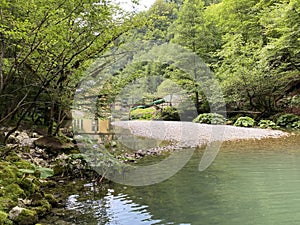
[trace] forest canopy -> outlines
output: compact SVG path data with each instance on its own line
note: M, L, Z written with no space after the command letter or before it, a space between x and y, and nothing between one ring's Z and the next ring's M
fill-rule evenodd
M282 112L291 112L299 115L300 61L300 0L180 0L157 0L148 11L127 13L108 1L75 0L69 1L9 1L1 0L0 21L0 124L14 123L16 128L25 121L38 125L48 126L48 135L55 135L65 119L70 118L70 112L75 91L86 70L97 59L113 53L113 49L128 45L132 42L153 40L157 42L177 44L194 53L203 60L214 74L219 83L226 102L228 112L254 112L263 119ZM208 112L210 108L200 84L187 76L173 64L156 64L141 62L124 66L114 73L106 88L99 92L99 96L109 96L106 106L113 102L114 98L122 88L137 78L158 75L170 80L185 89L194 103L198 113ZM164 57L164 53L160 52L157 57ZM109 62L120 63L114 59ZM151 50L144 46L145 51Z

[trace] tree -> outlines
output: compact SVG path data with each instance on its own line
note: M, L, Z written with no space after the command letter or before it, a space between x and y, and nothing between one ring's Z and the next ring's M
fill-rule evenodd
M17 120L16 129L24 119L29 118L34 122L38 122L48 126L48 135L55 134L64 118L68 115L74 91L79 80L90 61L102 54L112 45L115 40L134 26L138 26L141 20L123 14L123 18L114 16L121 11L111 5L104 2L86 0L58 1L1 1L0 16L1 20L0 29L1 45L0 52L0 99L2 103L0 107L0 122L4 123L10 120ZM56 123L57 128L53 129Z
M293 83L299 78L296 74L298 73L295 65L299 64L298 58L299 46L296 36L299 29L295 29L299 23L299 14L293 13L293 9L296 9L296 1L287 2L283 1L247 1L243 5L243 1L239 1L237 5L235 0L225 0L219 5L220 12L218 22L224 29L222 50L219 52L220 62L216 70L227 96L228 103L236 109L246 109L255 110L262 113L262 116L270 116L278 111L278 103L286 94L286 90L300 83Z
M178 7L175 3L171 2L167 2L163 0L156 0L149 10L148 9L147 15L149 19L149 22L147 27L147 31L144 36L143 39L150 40L156 40L169 41L167 34L169 26L170 26L177 17L178 11Z
M299 0L269 0L265 1L255 0L223 0L222 2L214 1L188 0L182 1L167 1L157 0L151 9L145 13L150 23L138 30L143 32L133 31L131 38L125 38L124 42L133 41L136 37L144 43L141 47L145 52L149 52L153 46L146 44L143 40L155 39L172 42L181 45L194 52L204 60L211 70L215 72L223 88L229 108L233 110L261 112L263 116L268 116L282 110L279 105L280 101L300 88L299 67ZM121 87L131 82L136 78L158 75L170 79L188 92L192 97L199 112L205 112L209 110L209 102L219 102L216 100L206 99L204 93L205 79L196 79L202 77L195 70L192 77L190 72L186 73L178 68L172 60L161 65L141 60L133 65L127 65L117 74L115 83ZM179 54L166 49L156 52L154 58L164 61L167 57L167 53ZM191 59L188 63L193 69L193 63ZM185 62L184 56L177 61Z
M203 1L199 0L185 0L179 12L178 18L175 22L174 30L173 31L174 37L172 41L185 47L199 54L200 57L204 54L201 51L205 46L203 38L205 33L203 25L204 23L204 5Z
M204 11L204 2L201 0L185 0L179 12L178 19L174 23L173 27L170 30L174 37L173 36L172 42L176 43L185 47L196 53L199 56L206 62L208 61L209 55L208 57L209 40L206 39L208 31L205 26ZM200 110L199 95L199 84L195 83L194 82L195 104L198 111ZM194 74L195 80L197 75L195 70Z
M300 70L300 62L299 58L300 54L299 50L300 48L300 39L299 41L300 33L300 17L299 13L300 5L300 1L284 1L281 3L272 5L269 7L263 10L260 22L263 27L264 27L266 36L268 39L268 45L264 46L263 52L266 59L269 63L270 68L277 71L279 73L284 73L289 72L299 74Z
M165 98L168 97L170 102L172 103L173 99L174 101L174 96L179 95L182 90L180 89L178 85L175 85L175 83L169 79L165 79L158 87L157 90L157 94L160 96Z

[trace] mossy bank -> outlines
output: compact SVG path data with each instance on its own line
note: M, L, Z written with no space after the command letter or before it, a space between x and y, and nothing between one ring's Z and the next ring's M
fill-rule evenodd
M94 172L90 170L87 164L76 148L71 142L62 144L62 147L59 147L61 138L54 139L52 136L49 140L50 144L47 142L45 137L41 137L26 144L19 143L9 144L5 146L0 146L0 225L12 224L29 225L38 223L40 219L47 215L53 208L63 206L62 203L67 196L62 195L63 191L61 189L62 184L61 180L65 180L69 184L73 179L96 176ZM55 148L47 146L52 144L51 143L55 143ZM44 141L48 145L41 146Z
M41 178L41 173L34 168L33 164L22 159L17 155L16 151L6 147L0 149L1 158L0 159L0 224L33 224L37 223L39 218L45 215L53 207L58 204L53 195L46 193L42 190L50 184L45 178Z

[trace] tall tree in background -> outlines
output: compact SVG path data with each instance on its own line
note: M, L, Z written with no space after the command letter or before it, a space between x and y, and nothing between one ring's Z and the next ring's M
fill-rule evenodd
M290 95L300 94L300 20L300 0L292 0L290 1L281 1L276 4L273 4L268 7L265 7L262 13L260 21L265 30L265 33L268 43L262 50L261 59L268 70L269 75L275 78L276 82L282 82L281 87L276 89L279 91L275 101L277 107L279 102Z
M185 0L179 12L178 19L176 20L172 31L174 36L172 42L179 44L191 50L196 53L201 57L203 56L203 51L200 50L205 49L205 40L204 17L204 2L201 0Z
M148 39L168 41L167 38L167 32L169 27L177 17L177 13L178 13L175 3L167 3L163 0L156 0L155 2L149 10L148 13L153 17L153 21L148 29L147 35Z
M148 9L147 15L150 21L147 27L147 31L144 37L143 38L148 40L163 41L169 41L169 39L167 35L168 30L172 23L177 19L178 15L178 7L177 3L171 2L167 2L164 0L156 0L149 10Z
M255 110L261 113L261 116L268 116L275 113L279 110L278 103L287 93L291 86L299 85L295 80L300 79L294 74L297 74L297 59L299 55L299 35L297 27L299 23L299 13L296 1L246 1L224 0L220 5L219 23L224 29L222 50L219 53L220 59L220 63L217 69L217 74L220 79L229 104L237 109L242 109Z
M209 31L206 26L205 18L204 13L204 2L201 0L185 0L182 6L179 11L178 18L170 29L170 32L174 38L170 41L185 47L195 53L206 62L208 62L210 58L210 54L208 54L210 47L210 38ZM198 111L200 112L200 93L199 84L195 82L194 84L195 104ZM197 80L197 75L196 70L194 74L194 79Z
M265 34L268 40L268 45L265 46L263 50L264 56L269 63L269 67L279 73L291 72L299 76L295 76L299 81L300 65L300 0L292 0L290 1L282 1L282 3L275 4L265 8L262 12L260 20L261 25L264 27Z

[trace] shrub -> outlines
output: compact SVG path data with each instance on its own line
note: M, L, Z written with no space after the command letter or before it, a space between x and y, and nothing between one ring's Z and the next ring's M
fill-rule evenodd
M296 130L300 130L300 120L298 121L297 121L292 124L292 128Z
M166 107L162 110L161 115L161 119L165 121L180 121L180 117L178 112L176 108L169 106L167 107Z
M238 118L236 122L235 121L234 126L247 127L252 127L256 124L255 123L254 119L251 118L247 116L246 117L242 117Z
M259 125L259 127L264 129L269 128L270 128L274 129L279 128L276 124L276 123L270 120L261 120L258 125Z
M156 112L157 111L153 108L149 108L143 109L137 108L139 109L132 110L130 113L130 119L133 120L151 120L155 114Z
M205 114L201 114L196 117L193 121L193 122L197 123L214 124L225 124L226 120L222 115L215 113L203 113Z
M277 120L277 125L281 127L288 128L293 128L293 124L295 123L295 127L296 125L297 127L296 122L300 121L300 118L297 116L293 114L283 114L285 115L281 115Z

